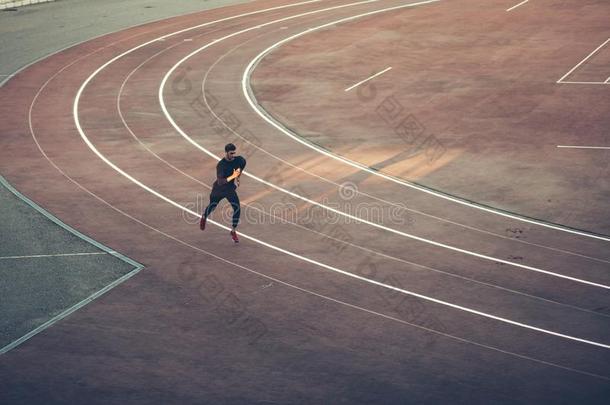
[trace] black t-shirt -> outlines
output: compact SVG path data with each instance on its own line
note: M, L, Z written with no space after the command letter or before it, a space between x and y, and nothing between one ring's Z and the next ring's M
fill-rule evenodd
M239 168L243 171L246 165L246 161L243 157L239 156L235 156L233 160L229 161L224 158L219 161L216 168L217 172L217 180L213 183L213 188L220 191L225 190L236 190L235 180L234 179L227 183L220 185L218 183L218 178L226 179L233 174L233 170Z

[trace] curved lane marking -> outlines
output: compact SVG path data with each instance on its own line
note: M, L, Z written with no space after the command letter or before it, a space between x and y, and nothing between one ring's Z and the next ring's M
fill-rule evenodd
M420 294L360 276L349 272L317 261L276 246L242 233L242 237L281 253L314 265L364 282L442 305L476 315L526 329L586 344L610 350L610 345L560 333L537 327L461 306ZM190 214L195 216L199 214L179 204L144 184L117 166L103 155L92 143L86 135L81 125L78 112L80 99L85 89L95 76L115 61L146 45L142 44L118 55L107 62L94 71L83 83L75 96L73 106L73 118L77 129L82 139L91 151L115 171L145 190L171 205ZM209 221L215 225L226 230L230 228L214 221ZM407 7L412 5L400 6Z
M610 286L534 267L478 253L421 237L376 223L372 222L325 205L278 186L246 171L244 175L286 194L344 217L411 239L445 249L497 263L501 263L531 271L596 287L610 290ZM264 26L281 22L305 15L313 14L313 11L275 20L259 25L234 32L208 43L185 56L179 61L166 73L159 87L158 96L162 111L174 129L191 144L209 156L218 161L219 157L193 140L173 119L166 106L163 94L167 82L172 73L183 63L194 55L221 41ZM409 7L436 2L440 0L430 0L426 1L397 6L365 13L324 24L315 28L318 29L348 20L352 20L373 14ZM348 6L359 5L364 2L359 2L320 10L324 11L331 10ZM367 3L380 0L368 0L363 3ZM244 73L244 77L252 64L252 62ZM243 88L247 92L244 82L242 82ZM305 33L315 29L309 28Z
M329 235L304 226L291 221L286 222L306 232L310 232L338 243L358 249L375 255L381 257L404 264L410 265L458 279L493 288L526 297L531 299L569 308L599 316L610 318L610 315L594 311L569 304L556 301L538 296L525 293L524 292L481 281L410 261L390 255L350 242ZM132 75L136 73L139 69L159 55L173 48L180 44L176 44L168 47L151 56L141 63L127 75L120 87L117 97L117 110L122 123L133 138L149 153L164 164L177 172L209 190L210 186L180 169L157 154L137 136L126 121L121 108L121 100L124 88ZM268 213L259 208L248 204L243 205L254 210L266 216L279 220L284 219L272 214ZM249 39L228 51L213 64L209 68L208 73L221 60L227 55L236 49L253 40ZM206 104L213 115L217 117L206 102ZM205 91L204 86L201 91ZM203 83L205 85L205 77Z
M507 9L506 11L509 12L515 9L528 2L530 0L523 0L523 1Z

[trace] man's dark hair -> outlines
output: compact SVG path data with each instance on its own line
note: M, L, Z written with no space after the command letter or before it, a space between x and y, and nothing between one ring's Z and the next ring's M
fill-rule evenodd
M230 143L228 144L226 144L224 150L225 148L225 152L234 151L236 150L236 146L234 144Z

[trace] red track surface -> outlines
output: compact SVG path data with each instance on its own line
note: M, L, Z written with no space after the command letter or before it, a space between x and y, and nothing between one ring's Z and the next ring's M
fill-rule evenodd
M168 80L163 94L169 115L198 145L219 155L225 142L235 141L248 159L248 171L276 187L245 177L239 191L245 211L240 231L251 238L234 247L227 232L211 226L201 234L194 218L128 179L99 158L83 140L83 134L105 158L138 181L176 203L200 211L206 202L216 162L179 135L159 106L157 92L165 74L184 57L208 43L244 29L289 16L348 3L331 0L258 13L172 35L131 52L93 75L99 67L122 53L161 36L218 19L284 4L267 2L232 7L151 24L100 38L50 57L17 75L2 90L1 172L17 188L69 224L105 244L145 264L147 269L100 299L2 358L4 382L21 385L40 397L75 401L97 393L108 401L321 402L329 400L359 402L477 401L601 401L609 388L610 349L549 334L553 332L608 345L609 319L610 252L607 241L522 222L448 201L366 174L302 145L273 129L250 108L240 89L245 66L265 48L287 36L338 19L403 4L396 1L381 1L312 14L256 28L226 39L186 59ZM286 110L272 112L301 119L304 127L345 125L356 105L312 105L317 89L301 82L285 94L272 84L254 91L274 108L286 99ZM269 59L295 58L292 66L313 67L308 51L332 54L333 32L361 33L359 25L389 24L383 13L305 37ZM437 2L391 12L397 19L434 21L449 28L447 17L467 7L486 17L494 11L487 1ZM383 228L310 207L294 193L343 212L360 207L377 208ZM281 223L257 214L256 208L269 212L280 204L319 215L314 222ZM365 64L357 69L335 66L336 92L375 68ZM294 79L264 62L254 84ZM375 162L393 156L391 138L386 134L372 143ZM477 257L414 239L411 235L492 258ZM337 185L349 181L357 185L359 193L347 195ZM380 86L407 85L388 75L375 82ZM80 133L73 116L75 96L84 87L77 108ZM253 134L260 149L253 148L239 137ZM200 101L203 84L213 114ZM74 388L54 391L48 387L67 382ZM329 70L308 74L331 81ZM504 1L495 11L500 15L513 4ZM262 245L257 240L291 252L292 256ZM355 278L323 267L319 263L359 276ZM411 292L458 306L417 298ZM506 321L544 329L538 332ZM306 106L308 120L298 114ZM455 24L469 24L462 16Z

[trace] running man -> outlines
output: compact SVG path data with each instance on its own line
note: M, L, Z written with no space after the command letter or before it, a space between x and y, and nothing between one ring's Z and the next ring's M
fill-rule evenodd
M246 165L246 160L240 156L236 156L236 146L230 143L225 146L225 157L219 161L216 167L217 179L213 184L212 190L210 196L210 204L205 208L200 221L200 230L205 230L207 218L217 206L222 199L227 198L233 209L231 238L237 244L239 241L236 231L239 222L240 214L240 202L237 194L236 189L239 184L239 179Z

